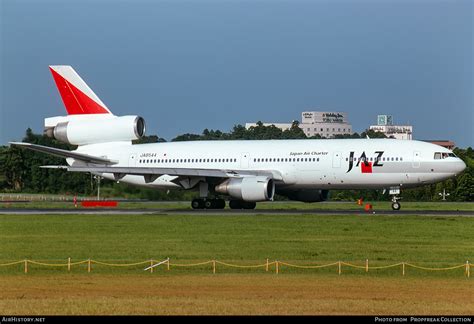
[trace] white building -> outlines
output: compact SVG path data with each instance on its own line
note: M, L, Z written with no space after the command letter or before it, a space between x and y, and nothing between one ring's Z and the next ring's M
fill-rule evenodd
M348 123L347 113L343 112L332 112L310 111L302 112L301 124L300 122L299 126L304 132L308 138L319 134L321 137L330 138L334 137L335 135L352 134L352 125ZM272 123L264 122L263 126L269 126L273 125L278 128L282 129L283 131L291 128L292 123ZM246 123L245 127L247 129L253 126L257 126L257 123Z
M384 133L388 137L397 139L408 140L412 140L413 126L409 125L393 125L393 119L391 115L377 115L377 125L371 125L369 130L372 130Z
M352 134L352 126L348 120L347 113L343 112L329 112L311 111L302 112L302 120L299 126L303 130L307 137L315 136L316 135L320 135L321 137L330 138L334 137L335 135Z

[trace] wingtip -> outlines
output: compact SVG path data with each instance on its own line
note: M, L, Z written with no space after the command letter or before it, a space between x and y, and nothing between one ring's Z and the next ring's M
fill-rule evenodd
M21 145L25 146L27 145L31 145L31 143L21 142L9 142L10 145Z

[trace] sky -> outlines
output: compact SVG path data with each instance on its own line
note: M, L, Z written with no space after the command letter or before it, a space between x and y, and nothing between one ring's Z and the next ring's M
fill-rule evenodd
M157 135L168 140L185 133L201 133L205 128L230 131L234 125L249 122L288 122L301 119L301 111L346 111L355 132L361 132L376 122L377 114L392 114L395 124L413 124L415 139L445 139L454 141L459 147L474 146L473 54L474 2L469 0L351 0L277 1L223 0L183 1L41 0L0 0L0 145L22 139L28 126L36 133L42 133L44 118L66 114L47 65L71 65L115 115L140 115L146 119L148 135Z

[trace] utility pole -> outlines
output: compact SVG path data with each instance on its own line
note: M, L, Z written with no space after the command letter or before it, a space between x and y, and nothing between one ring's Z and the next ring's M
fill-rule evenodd
M94 179L98 180L97 181L97 200L100 200L100 183L102 178L103 180L103 177L99 176L94 176Z
M443 192L442 193L438 193L441 197L442 195L442 201L446 201L446 197L450 195L450 194L445 192L447 191L443 188Z

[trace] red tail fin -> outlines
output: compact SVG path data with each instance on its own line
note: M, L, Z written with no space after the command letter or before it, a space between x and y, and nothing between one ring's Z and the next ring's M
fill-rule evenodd
M50 69L68 114L70 115L77 114L112 114L110 110L105 105L81 78L71 66L49 66Z

